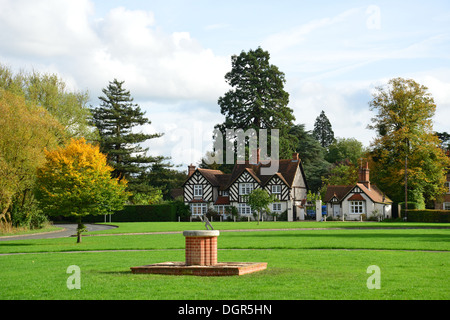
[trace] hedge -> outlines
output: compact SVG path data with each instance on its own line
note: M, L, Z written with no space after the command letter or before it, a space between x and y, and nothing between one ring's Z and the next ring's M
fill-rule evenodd
M416 210L412 210L408 209L407 214L407 221L410 222L434 222L441 223L450 222L450 211L448 210L434 210L430 209ZM404 217L405 213L406 212L402 211L402 217Z
M178 221L178 216L182 217L187 214L184 209L180 205L175 202L168 202L168 203L153 205L127 205L121 210L116 212L111 215L111 222L145 222L168 221ZM104 222L105 218L104 215L98 215L94 216L87 216L82 218L82 222L87 223ZM74 222L74 217L64 217L60 216L58 217L53 217L52 222ZM106 221L109 221L109 215Z

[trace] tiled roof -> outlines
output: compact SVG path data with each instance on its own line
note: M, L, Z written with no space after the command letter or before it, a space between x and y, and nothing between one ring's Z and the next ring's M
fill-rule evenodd
M356 185L374 202L379 203L392 203L392 200L390 199L379 190L375 184L371 184L369 190L363 183L358 183L354 185L339 186L329 185L324 198L324 202L330 202L334 195L341 202Z
M247 162L243 164L237 164L235 165L231 174L231 177L228 183L228 186L232 184L245 170L251 174L260 184L264 186L274 175L265 175L261 174L261 168L267 168L273 165L276 169L278 164L278 171L274 174L279 177L290 187L292 187L297 169L299 166L301 171L304 176L303 166L300 160L285 159L287 160L279 160L275 163L261 164L263 163L255 164L251 164Z
M255 180L263 186L274 176L278 176L288 187L292 187L297 170L299 168L304 178L305 176L301 160L288 159L286 160L279 160L273 163L272 168L278 169L276 173L272 175L261 174L261 169L264 168L271 167L271 163L264 164L260 163L256 164L251 164L248 162L235 164L231 174L224 174L222 171L209 169L197 168L196 170L200 173L214 186L222 190L228 189L231 184L245 171L249 173ZM306 179L304 179L305 185L306 183Z
M229 197L230 196L218 196L218 197L215 203L213 204L218 205L228 205L230 204Z
M365 201L365 200L361 194L357 193L353 194L348 200L351 201Z

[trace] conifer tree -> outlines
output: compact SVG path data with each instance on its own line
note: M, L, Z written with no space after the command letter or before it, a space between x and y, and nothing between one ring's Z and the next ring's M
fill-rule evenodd
M322 147L326 148L335 141L334 134L331 124L324 111L322 110L321 114L316 118L314 126L313 134L315 138L319 141L322 146Z
M139 105L134 103L129 91L123 88L124 81L119 82L116 78L106 87L102 91L104 95L99 97L101 103L99 107L92 109L93 121L99 132L100 138L100 150L107 155L108 162L114 169L112 173L112 177L121 179L125 177L128 181L129 190L133 192L145 192L145 187L139 177L156 161L160 160L160 157L153 157L146 154L149 148L143 148L138 144L150 139L157 138L163 135L159 133L153 134L147 134L140 132L135 132L134 128L151 123L144 115L145 113L140 109Z
M222 124L216 125L226 139L232 140L236 137L225 137L225 129L253 129L257 132L261 129L269 129L268 134L269 144L271 133L270 129L279 129L279 157L291 156L294 146L292 142L294 138L288 133L295 119L292 109L288 107L289 95L284 89L285 79L285 74L279 70L277 66L270 64L270 53L260 48L246 52L242 51L240 55L232 55L232 70L225 75L226 81L232 88L217 100L225 120Z

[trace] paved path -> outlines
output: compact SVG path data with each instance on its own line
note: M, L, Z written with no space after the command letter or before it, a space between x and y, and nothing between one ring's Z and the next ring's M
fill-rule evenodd
M46 239L55 238L70 237L76 234L77 224L54 224L55 227L59 227L63 228L62 230L42 233L20 235L10 236L4 236L0 237L0 241L16 240L39 239ZM95 231L111 229L117 228L115 226L94 224L85 224L88 231Z

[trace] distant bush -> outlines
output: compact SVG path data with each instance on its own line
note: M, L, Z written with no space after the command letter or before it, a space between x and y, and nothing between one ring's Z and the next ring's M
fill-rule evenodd
M412 210L408 209L407 216L407 222L432 222L443 223L450 222L450 211L446 210L434 210L430 209L416 210ZM402 217L405 217L405 212L402 210Z

